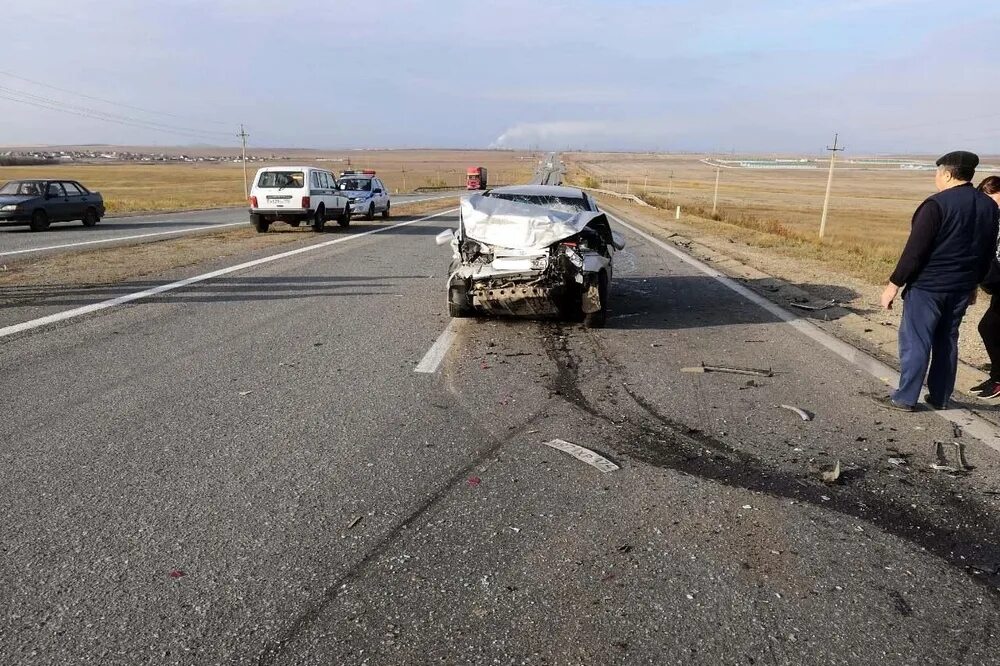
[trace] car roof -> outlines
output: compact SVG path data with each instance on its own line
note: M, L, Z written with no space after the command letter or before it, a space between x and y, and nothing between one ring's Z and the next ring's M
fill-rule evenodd
M262 167L257 172L284 171L299 171L312 170L329 171L329 169L313 166L297 166L292 165L288 166L274 166Z
M52 182L78 182L74 179L64 178L38 178L24 179L16 178L5 182L37 183Z
M564 186L542 185L513 185L494 188L490 189L490 193L530 196L544 196L574 198L583 198L583 192L581 189Z

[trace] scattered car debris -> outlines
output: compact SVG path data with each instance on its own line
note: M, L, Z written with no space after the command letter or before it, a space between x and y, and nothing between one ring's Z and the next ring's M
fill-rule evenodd
M239 392L239 396L244 397L249 395L253 393L253 391L252 390L248 390L246 391L241 391Z
M348 524L347 529L352 529L358 525L363 519L363 516L359 515L360 516L357 516Z
M559 439L554 439L543 443L545 445L564 452L592 466L605 473L620 469L619 465L614 463L593 451L567 441Z
M953 437L956 439L960 439L963 435L963 430L961 426L956 423L952 423Z
M722 366L708 365L703 363L699 366L682 368L680 372L689 373L722 373L768 377L774 377L772 369L762 369Z
M467 484L471 487L477 487L481 485L482 481L481 477L476 476L472 476L467 480Z
M833 484L838 482L841 476L841 465L839 460L837 460L832 470L826 470L821 472L820 477L823 482L829 484Z
M935 441L935 455L937 462L930 466L932 470L945 472L953 474L963 474L975 468L969 464L965 452L965 444L957 442L950 444L954 449L958 464L953 464L948 458L946 452L948 448L944 442L939 441Z
M800 303L792 302L788 304L793 307L804 310L811 311L819 311L827 309L836 304L836 301L831 301L824 304L816 305L812 305L804 303Z
M794 412L803 420L807 422L813 420L813 415L800 408L791 405L783 404L778 407Z
M168 574L170 578L174 579L178 579L187 575L184 571L175 568L171 570Z
M908 462L905 458L897 457L889 457L887 460L888 463L897 466L902 466L908 464Z
M747 510L752 510L752 505L747 504L742 506L742 509Z

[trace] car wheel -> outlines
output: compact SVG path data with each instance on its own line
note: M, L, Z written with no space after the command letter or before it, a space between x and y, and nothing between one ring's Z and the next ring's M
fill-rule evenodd
M326 218L325 211L325 207L320 206L315 213L313 218L312 225L313 230L317 232L321 232L324 230Z
M351 217L352 213L348 205L340 215L337 219L338 225L342 227L348 227L351 221Z
M468 296L467 289L461 286L457 287L453 286L449 291L448 306L450 318L465 318L470 317L474 314L473 310L468 304Z
M85 212L82 221L83 225L87 227L93 227L99 222L100 218L97 213L96 209L92 208L88 208Z
M255 230L259 233L267 233L269 226L269 222L267 222L263 215L256 214L251 214L251 223Z
M375 215L375 210L374 203L371 203L368 209L367 215L366 216L366 220L373 220Z
M34 210L30 224L31 231L45 231L49 226L50 222L46 211L40 209L35 211Z
M385 219L389 219L390 217L390 207L391 203L387 202L385 210L382 213L382 218Z
M605 325L607 317L607 303L609 290L608 277L606 271L601 271L598 277L597 285L600 304L600 309L595 312L584 314L583 319L584 328L600 328Z

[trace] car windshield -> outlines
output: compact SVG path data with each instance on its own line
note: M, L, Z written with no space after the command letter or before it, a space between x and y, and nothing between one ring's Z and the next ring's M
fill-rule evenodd
M343 178L339 180L339 189L343 191L371 191L372 187L372 183L371 179L357 178Z
M17 195L40 196L45 183L30 181L11 181L0 187L0 195Z
M489 196L516 202L537 205L562 212L575 213L589 210L587 204L582 198L508 193L498 193L494 192Z
M301 171L268 171L260 174L257 186L260 188L302 188L305 182L304 173Z

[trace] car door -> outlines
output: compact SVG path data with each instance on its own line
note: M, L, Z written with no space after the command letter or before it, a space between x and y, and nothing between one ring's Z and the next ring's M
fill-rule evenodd
M73 219L70 215L71 205L66 195L65 190L60 182L54 181L47 184L45 198L45 208L50 221L63 221Z
M337 196L336 183L334 177L328 172L324 171L320 173L320 181L324 192L323 196L325 203L327 209L331 211L339 211L341 207L337 202Z
M67 204L67 211L68 219L76 220L78 219L82 220L84 216L84 212L87 206L88 199L75 183L68 181L62 181L61 184L65 191Z
M373 188L376 200L376 209L381 211L386 209L388 201L388 194L385 189L384 185L380 179L377 178L373 180Z

